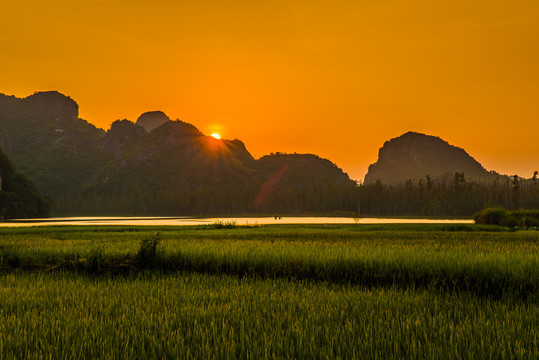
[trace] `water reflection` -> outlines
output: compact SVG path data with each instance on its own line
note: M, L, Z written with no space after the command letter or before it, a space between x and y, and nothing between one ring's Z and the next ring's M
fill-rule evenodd
M34 226L69 225L119 225L134 226L138 225L153 226L174 226L197 225L209 225L218 222L222 222L226 223L233 222L238 225L293 224L406 224L445 224L449 223L454 224L471 224L474 220L432 219L408 219L386 218L362 218L358 219L343 217L283 217L279 219L275 219L275 217L203 218L173 217L65 217L53 218L16 220L0 223L0 226L7 227Z

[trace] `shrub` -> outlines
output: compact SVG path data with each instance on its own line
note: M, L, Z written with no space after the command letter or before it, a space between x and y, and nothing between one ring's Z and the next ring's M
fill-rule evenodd
M159 231L154 237L141 240L140 246L136 256L136 260L138 265L143 268L155 267L158 264L161 257L161 252L159 251L160 235Z
M93 250L91 252L87 262L87 271L90 273L94 274L98 274L102 272L103 262L104 258L103 257L103 248L100 247Z
M489 224L503 226L510 228L519 227L534 227L539 226L539 210L536 209L532 210L520 210L510 211L500 208L488 208L474 214L474 220L476 224Z
M476 224L483 224L500 225L503 218L507 216L507 210L500 208L488 208L475 213L473 218Z

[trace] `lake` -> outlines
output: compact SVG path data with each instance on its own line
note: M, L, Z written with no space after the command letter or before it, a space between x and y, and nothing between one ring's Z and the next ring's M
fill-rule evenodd
M1 227L41 226L64 225L120 225L135 226L139 225L152 226L175 226L198 225L209 225L219 222L227 223L234 222L238 225L294 224L355 224L356 219L348 217L282 217L280 220L273 217L244 217L202 218L180 217L59 217L53 218L14 220L6 222L0 223ZM458 220L450 219L411 219L389 218L360 218L357 222L359 224L470 224L474 221L470 219L462 219Z

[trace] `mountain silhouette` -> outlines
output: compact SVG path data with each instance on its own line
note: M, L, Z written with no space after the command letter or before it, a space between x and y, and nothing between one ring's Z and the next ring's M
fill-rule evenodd
M377 162L369 166L364 182L368 184L379 180L384 184L390 184L394 185L404 183L408 180L415 180L424 179L428 175L431 179L440 181L446 179L454 178L456 173L463 174L467 180L480 181L491 181L501 176L497 173L488 171L462 148L456 147L437 137L414 132L408 132L400 136L385 142L382 148L380 148Z
M92 181L99 168L106 160L100 150L100 143L105 134L103 130L78 117L78 105L73 99L54 91L37 93L22 99L11 96L0 95L0 145L22 174L26 175L38 188L41 193L54 200L55 204L66 202L71 203Z
M0 143L22 172L35 182L36 186L53 201L53 211L57 213L86 214L120 213L125 214L184 214L189 215L242 213L249 212L290 212L299 213L321 211L329 212L353 207L348 192L356 184L336 165L315 155L303 154L273 154L255 160L240 140L215 139L202 133L194 125L178 120L171 121L161 110L143 113L135 123L125 119L115 121L107 132L78 117L78 106L74 100L57 92L44 92L21 99L11 96L0 95Z

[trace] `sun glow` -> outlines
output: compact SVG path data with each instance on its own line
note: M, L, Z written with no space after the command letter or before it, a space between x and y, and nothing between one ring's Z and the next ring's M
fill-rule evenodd
M219 134L217 133L213 133L212 135L211 133L211 137L216 138L214 139L219 139L221 138Z

